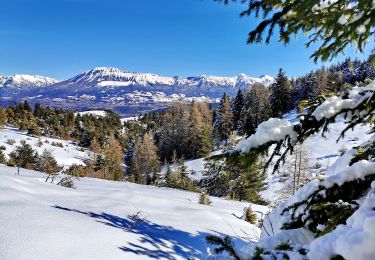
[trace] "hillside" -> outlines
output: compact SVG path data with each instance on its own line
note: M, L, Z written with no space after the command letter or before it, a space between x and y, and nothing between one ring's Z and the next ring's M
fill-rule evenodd
M212 206L198 204L198 194L165 188L145 186L123 182L116 182L85 178L76 181L76 189L70 189L44 182L45 174L21 169L21 175L14 175L16 169L0 165L0 259L34 260L91 259L147 259L151 258L174 259L201 259L207 256L207 245L204 240L207 234L227 234L236 240L237 244L256 238L259 234L260 229L232 215L242 216L242 209L249 204L214 198ZM266 212L266 207L253 205L254 210Z

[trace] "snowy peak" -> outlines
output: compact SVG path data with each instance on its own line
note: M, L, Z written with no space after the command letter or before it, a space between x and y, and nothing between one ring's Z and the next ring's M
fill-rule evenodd
M145 86L158 84L163 85L172 85L175 83L175 79L171 77L165 77L154 74L148 73L139 73L124 71L117 68L109 67L98 67L85 72L78 75L66 81L66 83L73 84L84 84L90 86L97 86L101 87L114 86L121 86L136 85Z
M156 86L154 85L163 86L193 86L200 87L198 86L209 87L248 87L256 83L261 83L267 85L272 84L273 78L269 76L264 76L257 78L250 77L244 74L241 74L237 76L229 77L211 76L203 75L196 77L190 77L186 78L162 76L160 75L149 73L141 73L125 71L111 67L99 67L87 71L76 76L62 83L73 84L78 84L84 87L113 87L136 86Z
M36 75L35 75L16 74L16 75L8 77L6 76L0 77L0 87L9 88L15 88L19 89L30 88L36 88L45 87L54 84L58 82L57 80L52 78Z

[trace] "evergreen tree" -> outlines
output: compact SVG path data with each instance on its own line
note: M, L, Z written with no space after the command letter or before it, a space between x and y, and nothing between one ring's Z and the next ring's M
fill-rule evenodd
M246 94L246 105L244 110L242 114L244 122L242 132L250 135L255 132L256 129L259 124L269 119L271 115L271 108L269 100L269 94L268 90L264 85L258 84L254 84L250 91Z
M38 157L36 151L34 151L30 145L25 142L27 141L22 140L19 146L17 146L15 150L9 154L9 158L8 163L11 166L16 166L19 168L33 169L35 167Z
M272 84L270 88L270 102L272 111L272 115L275 117L279 117L290 110L291 106L291 93L292 87L291 83L286 76L284 71L281 68L275 80L275 83Z
M233 114L232 114L230 98L225 92L223 96L223 97L220 101L219 107L217 111L217 116L215 124L215 127L216 135L220 141L224 140L227 142L228 139L232 130L233 130Z
M39 157L38 155L37 161L35 167L36 170L39 171L49 174L51 174L58 173L61 169L58 164L51 151L46 149L45 149Z
M7 162L4 152L1 150L0 151L0 164L6 164Z
M243 92L241 89L239 89L235 98L233 101L232 105L233 119L233 126L236 131L238 131L239 134L242 134L243 126L243 113L242 111L244 107L245 103Z
M247 201L252 202L258 204L265 204L266 202L260 197L260 192L265 190L267 186L266 179L267 177L263 170L264 166L258 156L255 156L250 164L248 161L242 162L238 162L234 164L230 163L227 163L227 169L233 180L230 186L229 194L232 199L236 199L242 201Z
M249 2L247 9L242 12L242 16L253 15L257 17L261 17L262 21L249 33L248 42L249 44L262 42L266 34L265 42L269 43L275 31L279 31L279 37L273 37L286 44L290 42L291 37L296 36L301 32L308 36L309 40L306 45L308 48L311 44L319 42L320 45L312 56L316 62L319 58L324 61L331 59L341 53L349 45L353 43L359 51L363 52L364 48L371 38L373 34L375 23L375 11L372 1L363 0L343 1L325 1L329 4L324 4L319 0L310 1L260 0L245 0L242 2ZM215 0L220 2L229 3L231 0Z
M209 195L222 197L226 196L236 200L253 202L259 204L265 204L266 202L261 198L260 193L261 191L265 190L267 185L266 180L267 177L263 170L263 163L259 155L253 153L245 158L237 157L231 157L220 160L210 160L205 166L206 171L205 174L207 177L201 180L200 185Z

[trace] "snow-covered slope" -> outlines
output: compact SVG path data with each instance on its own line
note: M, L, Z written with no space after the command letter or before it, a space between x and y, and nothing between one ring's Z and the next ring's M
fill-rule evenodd
M43 136L38 138L28 135L24 132L20 131L15 128L8 127L4 128L0 128L0 146L4 146L5 150L3 151L6 156L10 153L19 145L22 140L31 145L33 149L37 151L40 155L44 149L50 150L60 166L69 166L73 164L77 164L84 165L84 161L89 158L89 152L70 141L66 141L58 139L48 138ZM63 148L52 144L62 144ZM12 140L16 142L11 145L9 144Z
M44 182L45 174L21 169L21 175L14 175L16 169L0 165L0 259L15 260L58 260L73 259L77 260L112 259L206 259L208 246L205 242L205 236L209 234L222 235L226 234L234 238L237 244L241 245L243 241L259 233L259 229L233 215L241 216L246 203L230 201L214 198L212 206L198 204L198 194L171 189L86 178L82 178L75 183L77 189L70 189ZM254 210L265 212L265 207L252 205Z

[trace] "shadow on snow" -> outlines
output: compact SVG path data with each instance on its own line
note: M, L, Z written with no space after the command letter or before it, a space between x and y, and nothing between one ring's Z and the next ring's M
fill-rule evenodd
M175 259L175 257L182 257L185 259L197 258L202 259L207 255L207 249L209 245L205 243L205 237L210 234L201 232L194 234L184 231L175 229L169 226L163 226L141 218L135 219L131 217L124 218L109 214L103 212L99 214L92 212L86 212L74 209L67 208L55 205L54 208L67 211L83 214L95 219L99 222L111 227L120 229L124 231L139 235L139 243L133 243L129 242L126 246L118 247L122 251L157 259L161 258L166 259ZM219 236L223 236L225 235L215 232Z

